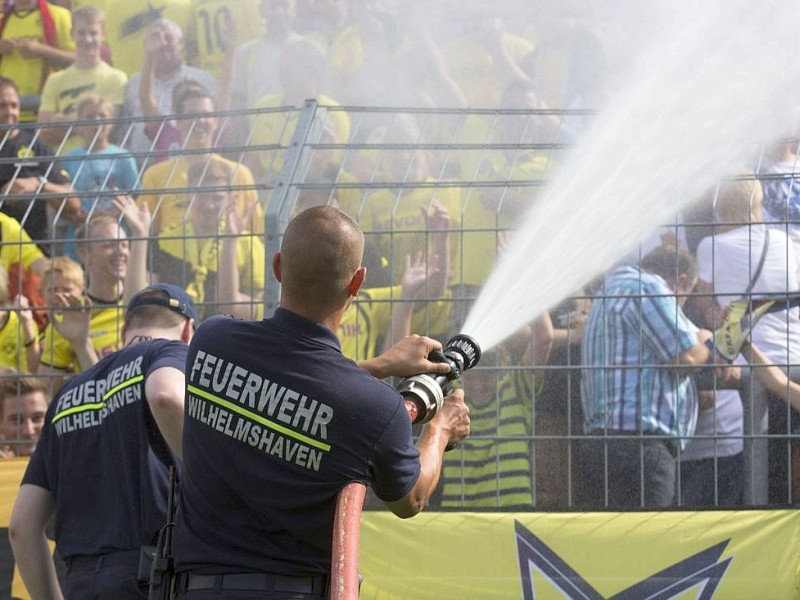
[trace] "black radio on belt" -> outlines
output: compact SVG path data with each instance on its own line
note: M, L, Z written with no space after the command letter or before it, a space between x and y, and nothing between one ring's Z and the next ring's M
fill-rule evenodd
M169 469L170 479L170 486L167 507L167 523L160 529L156 546L142 546L141 551L138 577L140 583L149 584L149 600L168 600L174 597L174 582L175 576L172 549L172 534L174 526L175 504L174 499L177 482L175 467L171 465Z

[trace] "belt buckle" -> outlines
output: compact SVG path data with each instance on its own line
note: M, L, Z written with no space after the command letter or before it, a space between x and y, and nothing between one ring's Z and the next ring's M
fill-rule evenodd
M268 574L258 573L234 573L232 574L222 574L216 576L216 582L220 590L241 591L263 591L267 592L275 590L274 577Z
M278 592L312 594L314 591L314 578L310 576L288 576L287 575L275 575L274 590Z
M177 573L176 580L176 590L185 592L203 590L209 590L218 589L218 584L221 580L221 576L215 575L205 575L189 572Z

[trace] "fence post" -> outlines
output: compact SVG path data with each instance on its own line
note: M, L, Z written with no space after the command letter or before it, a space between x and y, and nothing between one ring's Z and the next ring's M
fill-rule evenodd
M317 101L309 98L304 104L298 115L297 122L292 138L287 148L285 157L274 187L269 198L265 215L265 260L264 317L270 316L278 305L280 294L280 284L273 278L271 257L280 249L281 239L294 211L297 197L296 191L292 191L292 184L300 168L304 148L310 137L317 108Z

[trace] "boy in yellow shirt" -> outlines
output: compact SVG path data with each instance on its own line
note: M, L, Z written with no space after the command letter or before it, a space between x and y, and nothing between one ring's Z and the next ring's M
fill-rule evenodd
M51 123L68 122L75 119L77 106L82 97L88 93L95 93L111 103L114 108L111 117L119 116L124 97L128 77L123 71L113 68L102 59L101 51L105 35L105 16L101 10L91 5L78 7L73 14L73 25L71 34L76 46L75 61L71 66L49 77L43 88L39 116L40 123ZM41 136L61 154L78 147L84 142L79 134L69 136L69 128L66 123L63 127L43 127Z
M56 388L63 382L63 378L86 369L104 356L118 349L121 342L122 317L128 298L146 286L147 233L149 229L150 216L144 203L136 204L127 197L119 196L114 199L114 204L122 215L130 231L130 238L119 222L118 217L108 214L101 214L91 218L88 223L77 231L78 253L86 268L89 283L81 295L73 289L65 293L56 292L53 317L45 330L42 353L38 373L56 378Z

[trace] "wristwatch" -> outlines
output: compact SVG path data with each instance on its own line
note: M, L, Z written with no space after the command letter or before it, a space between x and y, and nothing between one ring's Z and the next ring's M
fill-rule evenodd
M40 189L42 191L48 182L48 179L44 176L39 174L38 178Z

